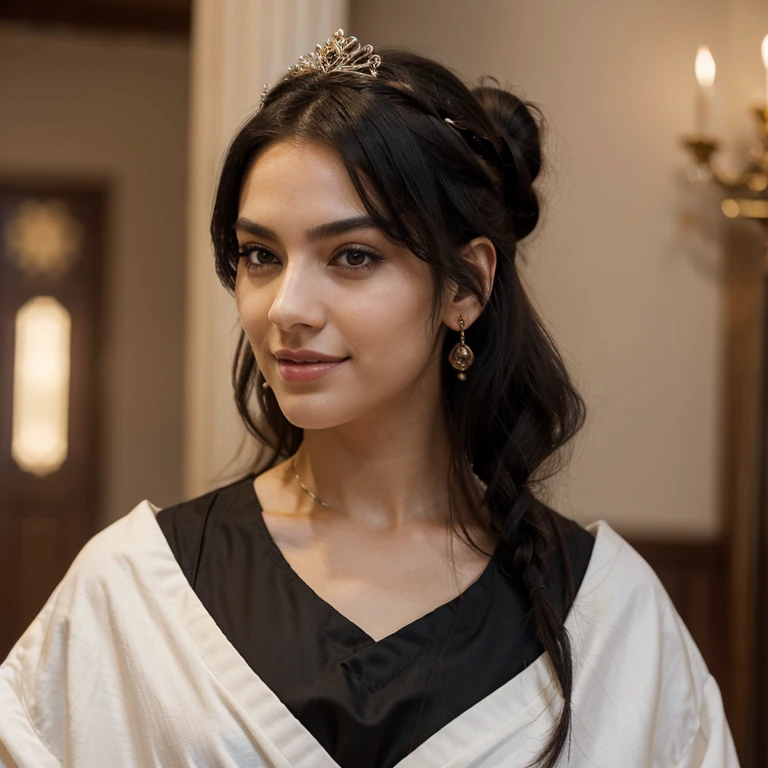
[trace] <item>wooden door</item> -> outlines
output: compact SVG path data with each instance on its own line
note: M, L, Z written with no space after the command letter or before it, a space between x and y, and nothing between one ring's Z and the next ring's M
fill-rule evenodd
M15 179L0 180L0 661L4 658L43 605L83 544L95 533L96 509L101 475L99 417L101 405L100 366L102 276L104 259L105 191L102 187Z

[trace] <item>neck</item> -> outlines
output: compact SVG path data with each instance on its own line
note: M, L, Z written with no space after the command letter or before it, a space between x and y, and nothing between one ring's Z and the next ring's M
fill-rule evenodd
M412 524L445 524L448 516L448 471L450 458L446 425L441 413L439 418L424 418L382 419L375 423L352 423L324 430L305 430L303 442L295 457L295 468L303 484L332 509L333 513L369 527L393 531ZM317 504L302 489L294 477L289 462L288 471L297 491L309 507Z

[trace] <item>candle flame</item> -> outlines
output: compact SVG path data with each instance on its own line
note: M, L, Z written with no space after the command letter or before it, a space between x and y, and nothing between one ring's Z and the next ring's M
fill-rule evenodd
M768 34L762 40L761 48L762 60L765 68L768 70Z
M708 47L702 44L698 49L695 61L695 72L697 80L700 86L705 87L711 87L714 83L716 71L715 61Z

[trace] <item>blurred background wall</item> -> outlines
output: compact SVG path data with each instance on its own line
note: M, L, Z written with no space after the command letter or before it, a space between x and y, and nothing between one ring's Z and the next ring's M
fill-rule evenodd
M100 428L103 469L102 496L98 509L98 527L119 518L145 497L167 505L182 496L182 441L187 165L189 45L187 39L73 28L3 25L0 36L0 174L106 184L108 205L103 290L103 354L100 373L103 401Z

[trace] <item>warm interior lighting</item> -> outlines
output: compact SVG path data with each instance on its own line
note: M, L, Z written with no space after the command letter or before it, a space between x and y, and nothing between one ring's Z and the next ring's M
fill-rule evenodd
M15 336L12 443L11 448L12 457L22 470L41 476L54 472L62 465L68 453L68 417L70 374L70 343L71 319L67 310L53 297L40 296L29 300L18 310L15 322Z
M716 71L715 61L708 47L702 44L698 49L695 61L695 72L697 81L700 86L706 88L710 87L714 84Z
M761 50L762 60L764 67L766 71L766 105L765 109L768 110L768 34L762 39Z

